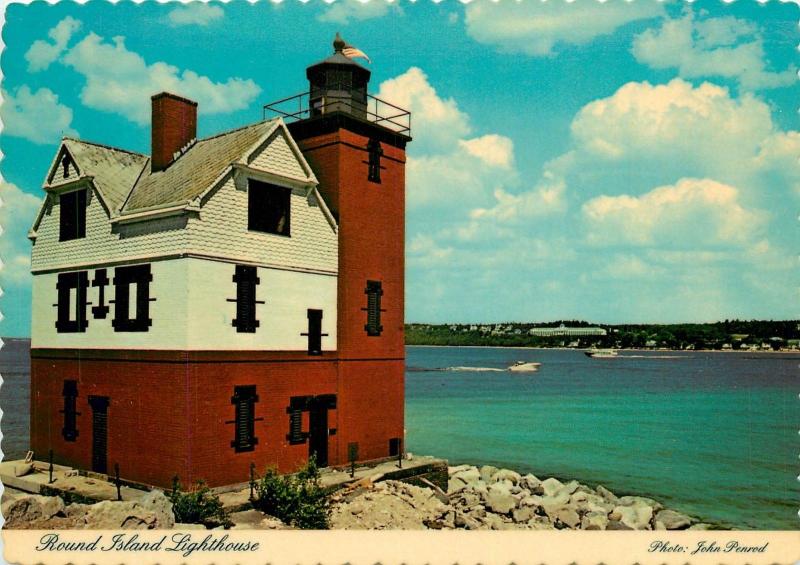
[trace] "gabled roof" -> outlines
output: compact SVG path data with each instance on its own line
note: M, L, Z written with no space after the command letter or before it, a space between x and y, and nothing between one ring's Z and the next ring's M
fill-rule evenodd
M188 203L201 194L234 162L243 156L246 151L277 125L277 119L254 124L197 141L166 169L156 172L151 172L149 167L138 180L122 210L123 214L156 208Z
M103 145L65 137L62 141L62 147L59 151L49 173L45 188L54 187L52 183L54 168L59 166L58 160L65 150L72 156L82 176L90 176L95 187L100 193L103 200L109 207L113 213L124 201L139 176L149 160L147 156Z

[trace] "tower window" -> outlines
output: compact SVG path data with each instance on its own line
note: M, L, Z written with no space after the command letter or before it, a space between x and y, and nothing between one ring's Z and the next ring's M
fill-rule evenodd
M87 189L82 189L63 194L59 196L60 210L60 228L59 241L65 241L77 239L85 237L86 219Z
M239 333L254 333L260 324L256 317L256 304L264 304L264 302L256 300L256 288L260 281L257 275L257 268L252 266L237 265L232 279L236 286L236 298L227 300L236 302L236 316L232 323Z
M248 230L290 236L290 211L291 189L253 180L249 180L248 190Z
M60 333L73 333L84 332L88 326L88 321L86 316L88 275L86 271L69 273L59 273L57 283L57 297L58 295L56 330Z
M368 179L370 182L381 183L381 167L380 162L383 152L380 142L373 139L368 142L367 148L369 157L368 164Z
M115 286L115 314L112 324L116 332L146 332L152 324L149 314L149 304L156 299L150 297L150 283L152 279L150 264L116 267L113 282Z
M308 336L308 355L322 355L321 338L328 335L327 333L322 333L322 325L323 311L316 309L307 309L308 325L308 332L300 335Z
M255 436L255 421L262 420L261 418L255 419L255 404L259 399L256 393L256 385L234 386L234 394L231 401L235 408L235 427L234 438L230 445L238 452L253 451L258 440Z
M367 307L361 310L367 311L367 322L365 326L365 330L369 336L379 336L383 329L381 322L381 312L386 311L381 309L381 296L383 295L382 286L380 281L367 281L365 292L367 296Z
M63 388L64 407L62 411L64 415L64 425L62 431L62 435L66 441L75 441L78 435L77 424L77 416L81 414L76 411L77 391L77 381L73 380L65 380Z

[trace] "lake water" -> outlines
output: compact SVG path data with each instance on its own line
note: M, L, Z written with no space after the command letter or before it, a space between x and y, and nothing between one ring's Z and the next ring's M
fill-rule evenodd
M799 355L698 352L623 352L613 359L591 359L578 351L489 348L409 347L407 351L406 419L408 451L446 456L453 463L495 464L541 475L577 479L593 486L600 483L618 493L651 496L670 506L713 522L744 529L798 529L800 500L797 486L800 418L797 382ZM542 362L539 372L530 373L423 370L458 366L504 368L518 360Z
M683 352L621 353L617 359L590 359L578 351L492 348L443 348L407 347L406 447L410 452L446 457L453 463L494 464L540 475L577 479L593 486L600 483L617 493L652 496L672 507L713 522L742 529L798 529L800 500L797 484L800 419L797 378L800 356L774 354ZM29 368L28 341L8 340L0 353L3 450L6 458L23 457L28 445ZM451 367L504 369L517 360L542 362L539 372L529 373L433 370Z

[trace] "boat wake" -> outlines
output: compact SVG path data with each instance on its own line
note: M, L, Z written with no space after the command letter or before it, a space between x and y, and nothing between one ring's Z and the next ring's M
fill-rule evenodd
M427 368L421 367L407 367L407 372L486 372L503 372L507 370L503 369L488 367L480 367L458 366L452 367Z

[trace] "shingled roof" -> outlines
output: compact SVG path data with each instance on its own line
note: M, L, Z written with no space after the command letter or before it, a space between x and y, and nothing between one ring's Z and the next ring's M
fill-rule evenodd
M63 144L72 156L83 174L92 176L94 185L101 194L103 199L112 211L120 207L130 192L132 187L149 161L148 156L107 146L71 138L64 138Z
M197 141L192 145L173 163L165 170L154 172L147 168L131 191L129 196L122 209L123 214L156 208L189 203L204 192L231 164L243 156L245 152L271 131L278 124L279 119L264 121Z

